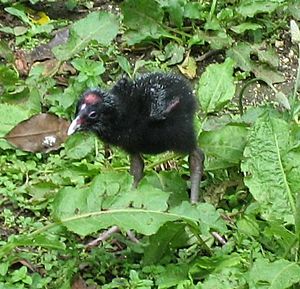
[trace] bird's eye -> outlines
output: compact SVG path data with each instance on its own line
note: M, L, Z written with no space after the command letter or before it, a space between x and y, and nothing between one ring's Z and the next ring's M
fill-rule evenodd
M91 111L88 116L90 119L94 119L98 116L97 115L96 111Z

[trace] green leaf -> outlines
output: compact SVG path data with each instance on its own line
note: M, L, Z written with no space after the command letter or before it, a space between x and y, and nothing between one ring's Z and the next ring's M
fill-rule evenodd
M200 19L204 16L200 13L204 13L202 11L203 7L201 3L195 2L189 2L185 5L184 10L184 17L186 17L192 19Z
M287 123L280 119L273 117L267 112L259 118L258 118L249 136L249 141L245 149L244 154L245 159L241 166L245 176L244 181L254 198L261 206L262 216L267 220L280 220L291 221L291 216L295 210L295 206L286 170L283 164L283 159L288 149L289 133L289 128Z
M15 70L8 68L10 67L0 65L0 85L5 87L10 86L14 86L18 80L19 79L18 76L17 72Z
M184 8L186 3L186 0L167 0L164 7L168 13L170 18L171 23L173 23L178 27L182 27L183 21Z
M245 32L245 31L252 30L256 30L262 28L262 26L256 23L246 22L243 23L235 26L234 26L230 28L231 30L238 34L241 34Z
M12 15L16 16L17 17L25 23L31 26L31 23L29 19L24 11L13 7L8 7L4 8L4 10ZM21 9L21 6L20 7Z
M59 250L65 250L65 244L60 241L59 241L57 236L41 234L34 236L27 236L23 235L14 237L11 239L9 243L0 247L0 258L2 258L6 255L10 253L12 249L16 247L25 246L41 247Z
M118 55L116 58L119 65L122 69L124 71L130 76L132 75L132 68L130 63L127 59L127 58L122 55Z
M28 110L21 108L21 106L17 106L6 104L0 104L0 137L2 137L6 135L12 128L22 121L28 118L30 115Z
M283 1L284 0L242 0L236 10L240 14L245 17L253 17L257 14L260 13L270 13L277 9Z
M95 138L96 137L92 134L84 133L77 133L72 136L68 138L65 144L66 153L69 158L74 159L82 159L94 150Z
M162 263L163 258L169 256L173 250L180 247L185 246L189 238L185 230L185 224L179 223L167 223L161 227L156 234L151 236L149 239L149 245L146 246L144 252L144 264L146 265L153 264Z
M230 48L227 52L227 56L231 58L236 62L236 66L247 72L253 72L257 78L261 78L268 83L279 83L284 81L283 75L276 70L278 66L279 62L278 56L274 50L270 48L264 50L261 45L250 44L248 43L242 42ZM251 55L255 54L258 58L258 62L251 59Z
M164 35L168 34L162 25L164 13L162 9L158 3L154 0L142 0L138 1L132 0L125 0L121 5L122 12L124 16L124 24L130 29L125 32L124 36L128 44L129 45L133 45L147 39L157 39Z
M211 49L222 49L231 47L233 42L233 39L224 31L216 30L218 31L198 31L196 35L192 38L192 43L188 43L190 45L199 43L202 44L204 40L206 42L210 45Z
M234 97L235 93L235 86L234 82L233 71L234 61L228 57L223 64L212 64L207 67L206 70L201 77L199 83L197 93L200 100L201 106L205 113L209 113L213 112L218 111L229 101Z
M235 61L235 65L245 71L251 71L252 67L252 62L250 58L251 50L251 46L248 44L243 42L239 42L239 43L230 48L227 52L227 56L231 58Z
M62 61L70 59L75 54L79 52L83 49L93 40L97 41L100 44L106 46L110 44L117 34L119 27L119 23L118 18L114 15L109 13L103 12L93 12L86 17L75 22L72 26L70 30L70 36L68 42L64 44L54 47L52 50L56 58Z
M6 61L12 63L14 60L14 55L11 49L6 41L2 40L0 40L0 57L4 58ZM0 76L2 73L3 72L0 72Z
M206 156L211 157L218 160L218 162L223 161L224 165L233 166L238 164L242 159L244 149L246 144L248 132L247 128L243 126L227 125L221 128L211 131L205 132L205 131L200 134L199 142L201 147L204 151ZM213 166L215 165L211 161L208 163L208 167Z
M290 288L294 284L299 283L300 279L300 268L298 264L294 262L290 262L284 259L278 260L274 262L269 262L268 260L260 258L255 261L251 270L249 274L249 278L250 288L260 288L263 283L265 288L280 289Z
M196 224L201 221L201 228L207 231L209 226L223 231L226 227L212 205L206 204L199 204L197 208L192 206L189 202L184 202L179 206L168 212L167 200L170 194L153 187L149 184L140 187L136 190L131 190L132 179L128 174L120 173L100 173L93 181L90 187L77 188L69 187L63 188L57 195L54 202L53 209L54 215L56 219L70 230L80 235L85 236L94 232L115 225L126 231L132 229L139 233L147 235L151 235L157 232L159 228L167 222L178 221L182 221L193 227L196 232L200 230Z

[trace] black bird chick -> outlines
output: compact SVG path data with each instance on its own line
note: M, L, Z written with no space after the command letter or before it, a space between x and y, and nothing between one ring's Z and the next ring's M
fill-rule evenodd
M135 188L143 175L144 164L141 154L158 154L169 150L177 152L189 154L189 158L191 177L191 202L196 203L199 199L199 185L202 177L204 156L197 144L193 123L196 106L196 101L189 84L181 76L159 73L151 73L142 76L133 81L126 78L120 79L110 91L104 91L100 89L92 89L85 92L77 104L76 117L71 124L68 131L68 136L78 130L95 132L101 140L109 144L119 146L130 154L131 158L130 172L134 177Z

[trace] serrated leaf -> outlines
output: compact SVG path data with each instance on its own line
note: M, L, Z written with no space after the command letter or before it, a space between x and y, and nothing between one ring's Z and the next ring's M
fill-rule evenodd
M264 284L264 288L277 289L281 289L290 288L294 284L299 283L300 279L300 267L297 263L288 261L283 259L274 262L270 262L266 259L259 258L255 261L249 273L249 280L252 288L256 288L260 287L260 284Z
M65 120L54 115L50 114L42 113L44 114L39 114L21 122L12 129L5 137L6 140L18 148L25 151L34 152L48 152L53 150L57 150L67 137L67 130L69 126L69 122Z
M200 220L206 230L212 219L214 228L224 229L224 223L211 204L208 210L207 205L196 208L188 202L184 202L170 212L167 211L167 201L170 194L148 184L144 187L135 190L131 190L132 179L128 174L120 173L100 173L93 181L90 187L77 188L67 187L61 190L56 196L53 207L54 217L71 231L84 236L105 228L115 225L119 226L122 230L128 230L132 229L139 233L147 235L151 235L157 232L160 227L167 222L179 220L189 224L198 232L200 228L196 225Z
M142 0L138 1L132 0L125 0L121 5L121 9L124 16L124 24L130 29L125 32L124 36L126 40L129 45L133 45L139 43L148 38L151 39L157 39L164 35L168 34L162 25L164 13L161 7L156 1L152 0ZM143 23L143 25L140 24Z
M292 208L294 205L291 188L289 183L286 169L283 165L283 159L288 149L289 133L289 128L286 122L272 116L267 112L258 118L249 136L249 141L244 152L244 160L241 167L245 175L244 181L254 198L261 206L261 212L263 217L267 220L281 219L290 220L293 213Z
M70 32L70 36L68 42L65 44L54 47L52 50L56 58L62 61L70 59L73 55L79 52L83 49L93 40L97 41L98 43L103 45L107 45L114 39L118 32L119 27L119 23L118 19L115 15L105 12L93 12L86 17L75 22L71 27Z
M201 106L205 113L209 113L214 112L219 110L229 101L234 97L235 93L235 87L233 73L234 61L228 57L223 64L212 64L208 66L203 74L200 79L197 92L201 105Z

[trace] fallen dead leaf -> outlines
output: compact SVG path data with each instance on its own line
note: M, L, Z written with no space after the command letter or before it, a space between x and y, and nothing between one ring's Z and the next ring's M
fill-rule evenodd
M28 119L23 121L14 127L5 137L6 140L16 147L25 151L34 152L49 152L55 150L57 150L66 139L67 137L67 130L70 123L66 120L58 117L52 114L43 113L34 116Z
M182 63L183 64L177 65L177 66L181 73L185 75L186 77L190 79L194 79L196 76L197 69L197 65L195 60L194 58L190 56L190 52L188 52L186 56L186 57Z

